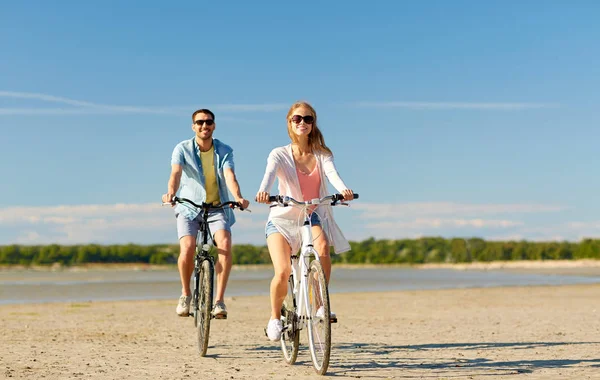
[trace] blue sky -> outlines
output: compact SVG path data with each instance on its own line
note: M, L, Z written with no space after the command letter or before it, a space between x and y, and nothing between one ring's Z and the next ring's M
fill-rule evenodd
M349 208L336 208L336 218L349 239L476 236L488 239L573 240L600 236L598 156L600 86L599 3L595 1L482 2L478 1L381 1L369 3L346 1L288 3L282 2L180 2L176 5L150 1L25 1L3 3L0 18L0 244L87 243L176 243L175 223L171 209L158 206L169 176L171 151L178 142L192 137L190 114L197 108L210 108L216 113L217 129L214 136L234 147L238 177L244 196L253 198L261 181L270 149L288 143L284 114L295 100L307 100L315 106L327 144L334 151L337 167L344 181L362 197ZM234 243L263 244L267 206L254 203L234 227Z

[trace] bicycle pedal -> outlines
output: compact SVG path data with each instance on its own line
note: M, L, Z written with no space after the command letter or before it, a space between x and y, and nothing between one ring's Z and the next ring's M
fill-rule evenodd
M338 322L337 318L330 318L330 323L336 323Z
M227 315L214 315L212 316L214 319L225 320L227 319Z

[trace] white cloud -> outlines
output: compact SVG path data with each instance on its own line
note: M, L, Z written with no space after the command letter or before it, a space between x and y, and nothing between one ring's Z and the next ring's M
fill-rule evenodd
M22 231L22 233L17 237L15 241L10 243L23 244L34 244L38 243L42 240L40 235L38 232L34 231Z
M558 107L558 104L534 103L514 103L510 102L504 103L453 102L422 102L400 101L389 101L385 102L359 102L354 105L365 108L396 108L419 109L467 109L490 110L514 110L533 109Z
M451 228L462 228L466 227L481 228L505 228L519 226L523 225L523 222L504 220L497 220L491 219L487 220L483 219L454 219L450 218L446 219L442 218L419 218L411 221L397 221L373 223L367 223L366 227L372 229L389 229L393 230L406 229L428 229Z
M0 224L25 222L36 223L62 223L75 222L91 216L98 217L140 214L144 215L159 212L162 208L164 212L168 207L163 207L158 203L150 203L146 204L124 204L102 205L67 205L36 207L11 207L0 209Z
M8 107L0 108L0 115L66 115L99 114L179 114L197 108L196 106L148 106L104 104L46 94L9 91L0 91L0 97L16 99L40 101L65 105L70 107L56 107L52 108L36 107ZM366 108L396 108L419 109L468 109L491 110L514 110L548 108L557 107L557 104L535 103L516 103L512 102L500 103L454 102L421 102L399 101L388 101L386 102L357 102L351 105ZM208 108L222 112L270 112L286 110L290 105L281 103L264 103L260 104L208 104Z
M536 241L545 242L553 241L554 242L558 242L568 240L564 235L532 235L526 236L522 234L509 234L505 235L492 235L486 238L487 240L494 241L519 241L524 240L536 242Z
M23 244L42 244L53 243L68 244L91 243L125 243L133 241L141 243L156 242L157 236L164 237L165 242L176 242L176 226L173 210L167 206L162 206L158 203L148 203L144 204L66 205L38 207L12 207L0 209L0 225L3 231L13 231L4 241L0 240L0 244L18 243ZM261 236L269 208L256 207L252 212L236 212L237 222L234 230Z
M30 93L7 91L0 91L0 97L16 99L35 100L53 103L57 103L71 106L71 108L43 108L39 107L9 108L0 108L0 115L63 115L86 114L118 114L122 113L135 114L178 114L198 108L195 106L146 106L116 105L96 103L57 96L37 93ZM270 112L287 109L288 105L279 103L267 103L263 104L217 104L208 106L216 111L231 112Z
M534 213L563 211L568 208L558 205L526 204L473 204L446 202L421 202L389 204L380 204L358 203L352 204L352 208L360 210L363 212L362 218L374 219L425 216L432 215L444 215L465 216L480 215Z
M502 240L578 240L584 237L600 236L600 222L558 222L554 224L546 222L542 225L528 222L525 216L559 212L568 209L562 206L538 204L473 204L446 202L432 202L389 204L363 204L355 202L347 213L335 213L353 241L369 237L398 239L433 235L449 237L458 236L479 236L487 239ZM52 243L71 244L96 242L105 244L134 242L144 244L160 242L176 242L176 228L173 210L158 203L140 203L142 204L66 205L38 207L12 207L0 209L0 244L43 244ZM264 244L264 227L269 209L253 203L252 213L236 212L237 222L234 228L234 243Z
M574 233L577 237L577 240L588 238L600 238L600 221L592 221L588 222L573 222L567 223L567 230L570 230L573 235Z
M600 221L593 221L591 222L570 222L567 224L568 228L572 229L583 230L583 229L588 230L596 230L600 232Z

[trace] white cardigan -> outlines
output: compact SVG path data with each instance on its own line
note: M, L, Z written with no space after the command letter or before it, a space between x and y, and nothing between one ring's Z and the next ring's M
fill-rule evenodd
M276 177L279 179L278 184L279 195L287 195L299 201L303 199L294 161L291 144L273 149L268 157L266 170L258 192L270 192ZM270 212L268 220L272 222L284 236L289 243L293 253L298 252L301 242L300 227L303 215L298 207L273 207ZM328 205L321 205L315 210L321 218L322 227L328 238L329 243L333 245L335 254L350 251L350 246L333 217L332 206ZM320 198L328 195L326 179L340 192L347 188L336 170L332 156L327 154L315 153L321 179Z

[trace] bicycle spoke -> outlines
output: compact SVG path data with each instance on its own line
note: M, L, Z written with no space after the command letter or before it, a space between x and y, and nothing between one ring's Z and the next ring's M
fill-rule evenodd
M284 330L281 337L281 348L284 355L284 360L290 365L295 363L298 354L299 346L299 333L295 303L293 299L293 281L291 277L290 278L287 295L282 306L281 314Z

